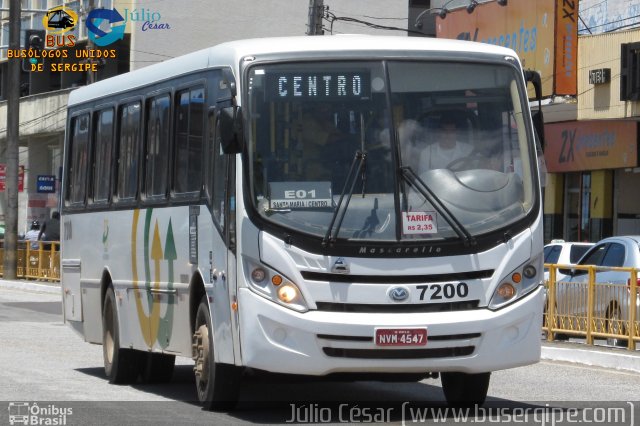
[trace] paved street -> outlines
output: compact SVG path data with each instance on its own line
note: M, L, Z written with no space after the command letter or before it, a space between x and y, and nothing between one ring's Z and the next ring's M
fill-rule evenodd
M309 382L304 380L285 380L281 377L264 377L250 380L241 395L239 410L231 414L203 412L194 401L195 395L190 359L179 359L172 384L121 386L110 385L104 377L101 346L86 344L61 320L59 296L0 288L0 366L0 420L0 424L7 424L10 402L37 402L40 409L49 407L50 411L73 409L65 418L66 424L197 424L284 423L293 416L290 402L300 408L298 422L322 422L323 409L342 403L359 415L351 419L357 421L369 420L402 421L403 402L408 402L432 409L444 409L445 405L439 380L427 380L420 383L380 383L376 382L344 383ZM621 406L629 398L637 400L640 374L565 363L544 361L536 365L493 373L487 407L514 407L519 408L541 406L588 406L608 403L596 401L619 401L612 405ZM389 411L381 411L386 417L372 418L376 411L361 410L385 406ZM334 412L332 421L340 420Z

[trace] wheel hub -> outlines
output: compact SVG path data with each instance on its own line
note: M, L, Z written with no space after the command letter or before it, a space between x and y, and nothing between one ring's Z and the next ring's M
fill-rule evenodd
M195 360L194 370L196 378L199 382L206 382L209 374L209 344L208 329L206 325L202 325L195 331L193 338L192 351L194 362Z

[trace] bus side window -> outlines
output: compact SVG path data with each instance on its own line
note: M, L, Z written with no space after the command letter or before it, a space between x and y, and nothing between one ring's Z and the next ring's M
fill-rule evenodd
M119 145L118 168L117 194L119 199L134 199L137 194L138 175L139 165L140 130L141 124L141 105L139 101L123 105L120 110L120 138Z
M176 193L185 193L200 192L202 185L202 146L204 122L204 88L198 87L178 92L177 97L175 150L175 160L174 189Z
M89 143L89 125L90 121L88 112L71 119L70 153L68 160L70 163L68 173L67 202L73 205L83 204L85 200L86 188L86 180L88 169Z
M96 112L95 131L93 155L93 181L92 194L94 202L105 203L109 201L110 189L110 185L112 174L112 170L113 152L112 152L114 133L114 114L113 107Z
M170 143L170 95L166 94L155 97L147 100L146 127L145 170L144 190L147 197L160 198L166 197L167 191L169 163Z

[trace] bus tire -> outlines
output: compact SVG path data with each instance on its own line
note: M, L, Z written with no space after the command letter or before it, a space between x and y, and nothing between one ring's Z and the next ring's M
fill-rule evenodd
M193 356L195 363L194 367L196 387L198 398L205 409L217 411L228 411L233 409L237 403L240 387L240 369L233 365L218 363L215 359L214 343L209 306L206 294L200 301L195 320L195 331L193 337Z
M137 380L139 373L139 364L142 353L131 349L124 349L120 347L118 315L113 287L109 287L105 295L102 318L103 322L103 352L105 373L110 383L119 384L131 383Z
M173 374L175 363L175 355L164 354L160 353L152 353L143 354L145 357L143 372L143 381L146 383L167 383L171 381Z
M482 405L486 398L490 380L490 372L484 373L472 374L457 372L443 372L441 375L441 381L446 400L449 405L456 406L467 406Z

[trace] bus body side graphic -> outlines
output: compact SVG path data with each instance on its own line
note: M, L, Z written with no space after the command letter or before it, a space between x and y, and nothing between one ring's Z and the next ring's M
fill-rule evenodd
M175 294L168 294L167 309L164 316L160 316L160 305L151 290L160 290L161 274L160 263L163 259L167 261L168 271L168 290L174 290L174 262L177 258L171 218L167 227L167 234L164 253L161 245L158 221L156 220L150 249L149 245L151 221L153 209L148 207L145 214L144 229L144 265L145 275L144 286L141 286L138 270L137 248L138 240L137 236L140 213L139 209L134 210L131 234L131 252L132 280L135 293L136 310L142 335L148 348L152 348L156 340L163 349L168 346L171 338L173 324L175 300ZM142 300L142 293L147 293L147 304L149 315L145 313ZM150 263L152 259L154 264L154 280L151 282L151 272Z

